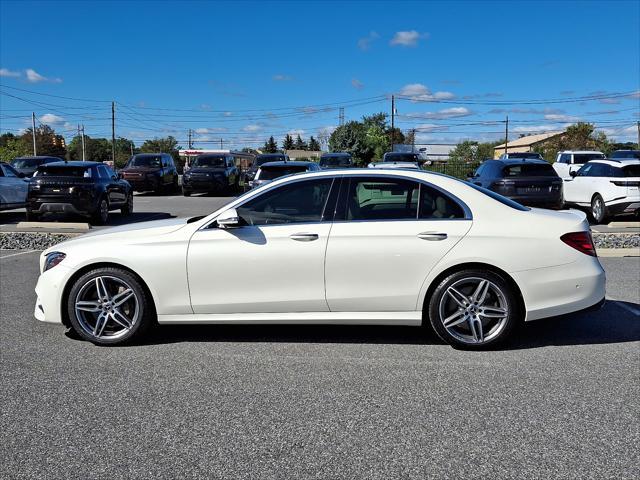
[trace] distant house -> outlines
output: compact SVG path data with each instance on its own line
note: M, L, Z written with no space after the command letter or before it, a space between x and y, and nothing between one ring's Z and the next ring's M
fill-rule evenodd
M422 160L434 162L447 162L449 159L449 155L452 150L456 148L457 144L417 144L413 145L409 144L398 144L394 145L394 152L417 153Z
M552 132L534 135L524 136L509 142L506 144L507 148L507 153L533 152L536 148L541 146L551 139L562 135L565 131L558 131L556 132ZM501 155L505 153L505 144L494 146L494 159L498 159Z
M308 159L312 161L319 161L320 157L322 153L321 151L316 151L298 150L293 149L289 150L285 150L285 154L288 155L290 160L304 159Z

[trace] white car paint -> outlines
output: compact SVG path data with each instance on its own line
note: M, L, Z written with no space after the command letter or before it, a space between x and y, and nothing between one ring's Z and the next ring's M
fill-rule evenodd
M10 209L23 207L26 203L28 190L28 180L24 178L19 177L14 169L6 164L2 163L0 166L0 210Z
M46 250L41 257L41 273L48 253L58 251L67 254L62 263L40 274L36 289L37 297L35 316L45 322L62 323L63 297L75 272L93 265L117 264L135 271L151 291L159 323L338 323L420 325L423 307L430 284L446 269L468 263L488 264L503 270L516 282L524 301L527 321L580 310L605 298L605 275L598 259L584 254L560 241L561 234L589 230L584 213L576 211L518 210L497 201L458 179L422 171L363 169L322 171L283 178L248 192L204 218L187 223L186 219L165 220L115 228L73 239ZM351 176L355 175L400 177L423 182L452 195L468 207L469 218L456 220L446 219L309 223L237 228L233 230L207 228L219 215L281 185L311 178ZM316 241L294 241L291 235L316 234ZM445 241L430 241L429 234L447 234Z
M603 176L590 176L589 170L596 165L604 165L617 171L633 165L640 166L640 160L632 159L625 159L621 160L596 160L586 163L575 177L564 180L564 199L566 203L577 206L590 207L594 195L599 194L602 198L607 208L612 209L619 207L620 213L632 213L640 208L640 191L638 185L640 181L640 177L623 177L607 175Z

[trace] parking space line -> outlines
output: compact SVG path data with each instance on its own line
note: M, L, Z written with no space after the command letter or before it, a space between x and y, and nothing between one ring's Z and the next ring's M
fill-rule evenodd
M38 250L28 250L30 251L25 251L12 254L3 256L0 256L0 260L7 258L31 253L38 252Z

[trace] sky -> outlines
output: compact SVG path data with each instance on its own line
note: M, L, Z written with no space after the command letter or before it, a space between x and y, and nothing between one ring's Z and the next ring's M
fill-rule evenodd
M89 137L111 136L111 101L116 102L116 135L133 139L138 145L148 138L173 135L186 147L189 129L196 148L234 148L261 146L270 134L280 139L287 133L325 137L339 124L340 106L346 122L381 111L391 113L391 95L396 97L396 125L404 131L416 129L418 143L456 143L465 139L488 141L504 138L504 120L508 114L510 136L561 130L575 121L589 121L617 141L636 141L640 106L640 1L538 2L333 2L214 2L172 1L126 2L59 1L37 2L0 0L0 131L17 133L30 125L31 113L70 139L82 123Z

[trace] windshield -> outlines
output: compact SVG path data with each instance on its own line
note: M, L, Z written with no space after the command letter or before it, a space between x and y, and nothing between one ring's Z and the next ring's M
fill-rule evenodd
M304 166L268 166L260 169L257 179L262 180L273 180L283 176L297 173L306 172L308 167Z
M225 157L221 156L200 156L195 159L191 167L203 167L207 168L218 167L225 167Z
M334 156L325 156L321 157L320 162L319 161L320 166L347 166L351 165L351 157L346 155L338 155Z
M91 167L58 166L53 167L50 166L46 167L40 167L34 176L41 177L53 176L60 177L70 177L87 178L91 178Z
M635 165L630 165L619 168L615 168L616 174L615 176L626 177L640 177L640 164L633 164Z
M21 169L29 169L36 168L40 165L44 163L44 159L40 158L17 158L12 161L11 164L14 168Z
M162 166L162 157L159 155L135 155L130 161L128 165L130 167L158 167L158 168Z
M383 161L388 162L416 162L420 160L417 154L409 153L389 153L384 155Z
M286 161L286 159L284 155L280 154L271 154L269 155L259 155L256 157L255 164L257 166L259 166L263 164L268 162L279 161Z
M540 159L542 158L540 154L536 153L515 153L511 154L508 154L508 158L515 159L519 158L528 159Z
M523 164L507 166L503 170L504 177L519 177L542 176L557 176L557 175L553 167L549 164L540 164L537 163L533 164Z
M476 190L507 206L520 211L529 211L529 208L524 206L519 203L512 200L497 193L492 191L469 182L464 182Z
M574 154L574 164L582 164L586 163L591 160L598 159L604 159L605 155L601 153L589 153L585 154Z
M640 159L640 150L631 150L629 151L616 151L612 153L611 158L618 159Z

